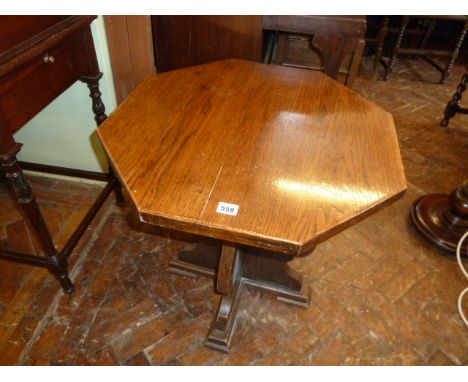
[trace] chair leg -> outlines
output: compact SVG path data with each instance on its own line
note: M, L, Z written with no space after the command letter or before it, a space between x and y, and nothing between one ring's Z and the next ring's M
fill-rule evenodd
M419 45L419 49L424 49L430 36L436 25L437 21L438 20L430 20L430 23L425 32L424 36Z
M357 42L356 47L352 55L352 59L351 62L349 66L349 71L347 77L346 75L345 85L348 87L352 87L354 81L357 76L363 53L365 45L365 41L364 39L360 39L358 43Z
M409 16L403 16L402 22L400 28L395 45L394 46L391 53L388 64L385 69L383 80L386 81L388 80L388 76L389 74L392 70L394 62L395 59L399 49L405 33L406 27L409 21Z
M287 55L288 45L288 37L287 33L279 32L277 38L277 40L275 52L272 63L274 64L281 65L283 64L284 60Z
M441 75L440 84L443 84L448 77L453 67L455 61L458 56L460 48L462 44L466 34L468 27L468 22L465 22L461 31L454 49L445 69Z
M375 73L377 70L378 63L380 62L386 37L388 32L388 26L390 17L388 16L383 16L380 26L377 38L377 48L375 54L374 62L373 67Z
M461 81L457 87L457 89L452 98L448 103L445 109L444 113L444 117L441 123L441 127L447 127L451 118L455 116L460 107L460 103L462 98L463 93L466 89L468 81L468 71L463 76Z

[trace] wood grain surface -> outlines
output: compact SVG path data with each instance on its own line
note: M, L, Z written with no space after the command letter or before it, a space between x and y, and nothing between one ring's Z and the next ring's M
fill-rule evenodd
M157 69L159 73L191 66L198 65L229 58L233 58L261 62L263 57L262 24L262 16L232 15L200 15L194 16L172 15L151 16L153 31L154 52Z
M112 72L115 86L117 102L119 103L126 98L129 93L147 76L155 73L155 69L151 22L151 16L147 15L106 15L104 18L112 67Z
M99 128L99 135L110 158L139 212L141 220L149 223L233 242L297 255L309 253L317 243L350 224L358 217L401 194L407 188L392 115L321 73L303 70L236 60L225 60L148 77ZM236 216L216 213L219 202L236 204L240 207Z

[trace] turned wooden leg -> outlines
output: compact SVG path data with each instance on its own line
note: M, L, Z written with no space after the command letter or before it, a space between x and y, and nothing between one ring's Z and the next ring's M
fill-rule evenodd
M411 210L411 216L416 228L420 233L434 244L440 248L455 254L458 242L462 236L468 229L468 182L465 185L453 191L450 195L438 194L426 195L419 198L413 203Z
M95 118L98 127L107 119L107 115L105 113L105 106L101 98L102 93L100 91L99 85L99 81L102 77L104 73L99 73L93 76L85 76L79 79L87 85L90 92L90 97L92 101L92 108Z
M69 294L74 292L75 288L71 281L69 277L68 268L68 263L67 259L60 259L57 255L53 260L53 264L50 268L51 271L59 281L64 291Z
M440 84L443 84L450 74L451 71L453 67L455 61L458 56L460 48L464 40L468 27L468 22L465 22L457 41L453 51L445 69L442 73L441 77Z
M92 109L95 116L95 120L98 127L107 119L107 115L105 113L105 106L101 98L102 93L100 91L99 85L99 81L102 77L104 73L99 73L93 76L85 76L80 79L82 82L86 83L90 92L90 97L92 101ZM117 181L114 190L116 201L119 206L123 206L125 202L125 199L123 194L122 187L118 181L113 170L111 165L109 163L109 176Z
M455 115L460 108L460 104L463 94L466 89L468 81L468 71L463 76L461 81L457 87L457 89L452 98L448 103L445 109L444 113L444 117L440 125L444 127L448 126L450 119L455 116Z
M409 21L409 17L407 16L403 16L402 22L399 31L396 42L393 48L390 56L389 61L385 69L383 80L386 81L388 80L388 76L391 71L392 71L393 67L394 61L397 55L403 39L405 33L406 27Z
M9 186L15 194L16 200L30 224L36 233L39 240L45 252L48 256L49 267L60 282L65 292L70 293L74 292L74 287L68 276L67 262L61 259L54 245L51 237L31 189L31 188L24 178L20 167L14 154L9 158L3 159L1 163L2 170L5 174Z

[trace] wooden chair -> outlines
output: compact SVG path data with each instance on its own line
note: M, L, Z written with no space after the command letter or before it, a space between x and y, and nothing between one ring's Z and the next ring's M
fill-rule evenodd
M368 16L367 20L366 40L366 47L370 47L374 52L374 62L373 69L376 73L379 62L386 68L386 64L383 59L384 47L387 36L393 34L399 34L400 29L394 25L394 20L399 18L401 16L381 16L378 26L376 24L374 18ZM435 20L430 20L429 25L425 25L428 23L420 22L410 28L405 28L405 35L409 37L407 38L409 45L421 48L425 45L435 25ZM372 31L373 29L377 31L374 36L367 36L370 30Z
M367 46L371 47L374 51L374 56L373 69L375 73L377 71L377 67L382 58L383 49L386 37L388 33L389 29L389 24L390 16L382 16L378 27L377 28L377 34L372 37L366 37L365 42Z
M440 83L443 84L449 75L456 59L458 56L460 48L462 44L468 28L468 16L403 16L399 28L395 44L392 49L388 62L385 66L384 81L388 80L389 75L392 71L395 59L397 55L405 55L420 56L441 73ZM446 50L442 49L426 49L426 44L432 32L435 28L438 20L445 20L458 21L463 23L454 46L450 49ZM426 30L425 34L418 48L401 48L402 41L406 33L408 24L412 18L426 19L430 21L429 25ZM445 67L441 66L431 58L432 56L449 57Z
M264 29L279 31L276 43L275 53L272 59L272 63L289 66L320 70L335 79L339 79L340 75L345 75L344 85L351 87L357 73L365 44L364 35L366 22L364 17L326 16L264 16L263 25ZM307 39L310 48L317 52L320 59L320 65L316 66L300 65L287 61L287 56L289 43L295 39ZM347 56L351 59L346 63Z

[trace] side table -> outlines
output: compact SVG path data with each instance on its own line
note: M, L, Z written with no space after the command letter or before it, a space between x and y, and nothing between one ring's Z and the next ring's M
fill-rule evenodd
M18 205L36 233L42 247L47 256L43 257L1 249L0 256L49 268L59 281L65 292L70 293L74 291L74 287L68 276L67 260L71 252L109 194L114 189L119 204L123 204L123 193L110 167L108 174L29 163L18 162L16 157L22 146L14 140L13 134L79 79L88 86L96 122L98 126L107 118L99 87L99 81L102 76L98 66L91 32L90 24L97 16L1 16L0 21L0 34L2 38L0 42L0 165L2 172L1 180L6 181L16 198ZM57 250L29 185L23 176L22 169L38 171L103 181L106 185L82 221L61 250Z
M391 115L320 72L229 59L147 77L104 123L98 131L100 139L142 222L213 239L213 245L202 245L175 255L168 269L187 276L202 275L214 277L214 288L222 297L206 341L207 346L229 352L235 328L238 307L244 285L248 285L272 294L282 301L306 308L310 301L307 282L287 264L296 257L309 256L317 244L402 195L407 187L393 120Z

